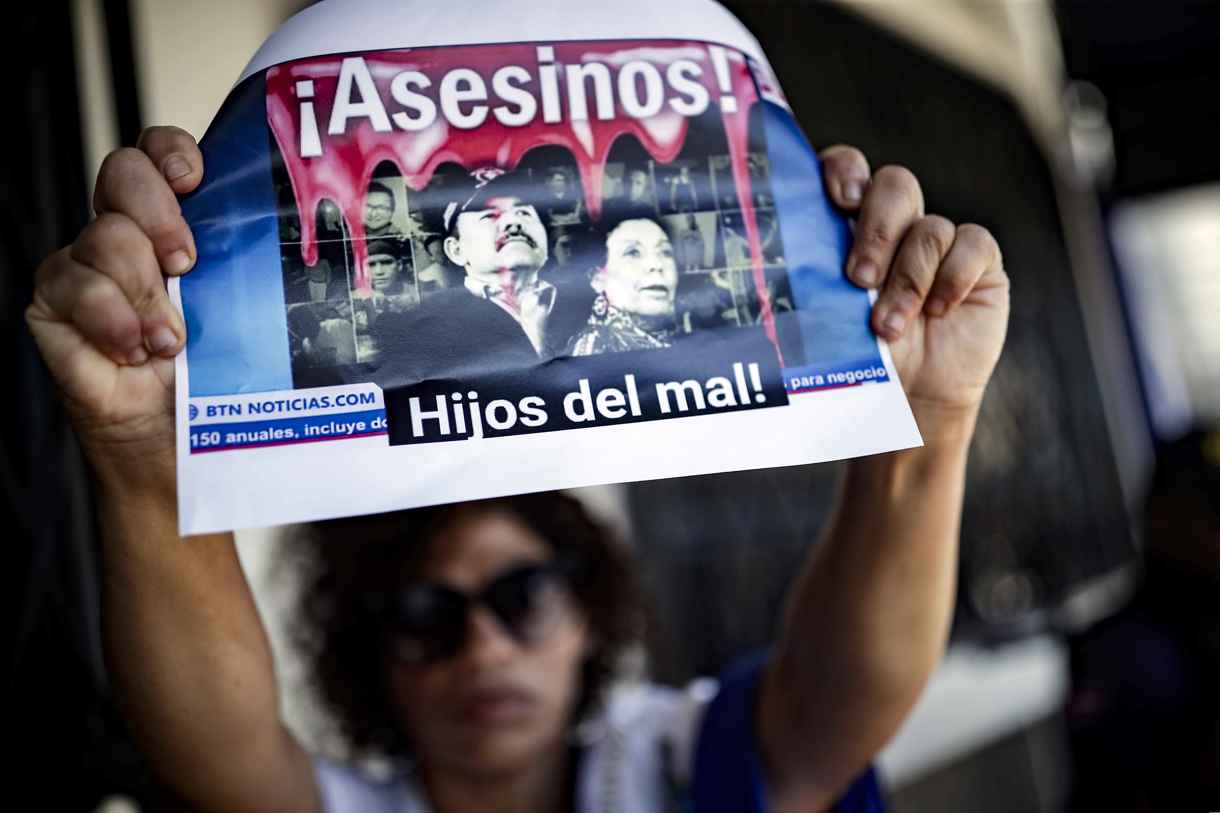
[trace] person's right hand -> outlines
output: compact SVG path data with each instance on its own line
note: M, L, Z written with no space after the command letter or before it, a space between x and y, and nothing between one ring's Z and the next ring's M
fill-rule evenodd
M46 258L37 270L35 292L25 317L38 347L62 393L83 446L100 475L172 477L174 461L173 359L186 342L184 322L168 298L163 275L183 275L195 264L195 244L175 196L195 189L203 177L203 158L191 134L175 127L154 127L143 132L137 148L119 149L106 157L95 184L94 208L98 215L71 244Z

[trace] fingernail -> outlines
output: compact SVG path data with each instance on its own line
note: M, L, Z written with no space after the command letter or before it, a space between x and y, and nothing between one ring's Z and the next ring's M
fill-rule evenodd
M939 317L945 312L947 305L945 301L939 298L930 298L925 305L925 311L930 315L934 317Z
M164 174L168 181L173 181L190 174L191 169L190 165L182 156L174 155L166 160L163 169Z
M172 273L179 274L185 273L192 267L193 261L190 255L184 250L176 250L169 255L166 261L166 269Z
M148 358L148 354L143 346L137 346L127 353L127 363L132 366L137 366L143 364Z
M869 260L864 259L857 262L853 270L852 276L857 284L865 287L870 288L876 285L879 279L879 272L875 264Z
M171 329L166 326L161 326L154 329L146 338L149 351L157 355L164 355L169 354L178 347L178 338Z
M886 332L893 337L900 335L906 323L906 318L900 311L894 311L884 319L883 326Z
M842 190L842 194L845 201L852 204L858 203L862 200L863 192L863 184L858 181L846 181L843 185Z

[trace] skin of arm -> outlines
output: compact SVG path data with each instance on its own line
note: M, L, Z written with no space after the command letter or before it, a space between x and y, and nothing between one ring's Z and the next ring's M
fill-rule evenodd
M319 810L310 759L280 721L278 689L271 649L236 552L232 533L179 538L173 490L147 488L124 477L98 476L97 491L103 550L102 624L105 656L117 703L134 736L161 781L192 809L238 811Z
M954 607L957 555L968 449L982 396L1002 347L1008 316L1008 282L996 242L984 228L924 214L922 192L910 171L889 166L872 175L859 151L836 146L823 153L828 191L840 208L859 215L846 273L860 287L880 289L872 315L873 330L886 339L924 441L924 447L859 459L849 463L832 517L793 585L775 654L762 678L756 709L756 729L774 807L780 812L827 810L894 734L919 697L944 650Z
M825 810L894 734L924 688L944 648L953 609L960 520L966 456L972 420L964 416L930 433L926 447L856 460L847 465L836 508L820 542L805 563L791 592L776 657L765 676L758 709L760 735L777 811Z
M173 358L184 346L185 326L166 295L164 276L185 274L194 263L195 245L175 196L195 189L203 175L203 159L191 135L177 128L161 127L145 130L138 148L118 150L106 158L97 178L94 208L98 215L69 246L48 257L36 271L34 299L26 311L26 322L57 385L94 474L102 545L102 630L105 656L117 703L152 770L185 809L237 811L319 810L310 760L279 720L277 685L270 647L229 534L182 539L177 532L173 406Z

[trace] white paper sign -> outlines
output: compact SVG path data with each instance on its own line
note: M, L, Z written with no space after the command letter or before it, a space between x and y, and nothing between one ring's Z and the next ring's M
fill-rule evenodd
M532 491L840 459L919 445L918 434L887 350L869 331L870 297L841 273L851 232L826 199L815 154L798 128L758 45L729 13L710 0L684 0L658 9L637 0L612 4L537 3L508 16L491 0L451 8L431 3L361 1L315 5L293 18L262 47L202 140L206 179L182 204L199 248L197 268L170 287L186 318L189 340L176 368L180 526L188 534L365 513Z

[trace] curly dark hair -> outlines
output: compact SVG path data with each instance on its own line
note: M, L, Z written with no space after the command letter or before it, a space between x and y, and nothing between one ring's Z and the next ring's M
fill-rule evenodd
M598 706L626 648L642 639L644 614L638 576L632 554L574 498L556 491L314 523L299 528L286 551L300 557L305 570L294 636L309 666L318 696L354 755L409 756L407 740L397 726L386 683L383 626L367 597L393 591L419 567L428 546L460 512L508 512L545 540L557 556L578 563L568 581L589 625L596 646L582 667L582 685L574 716L577 721Z

